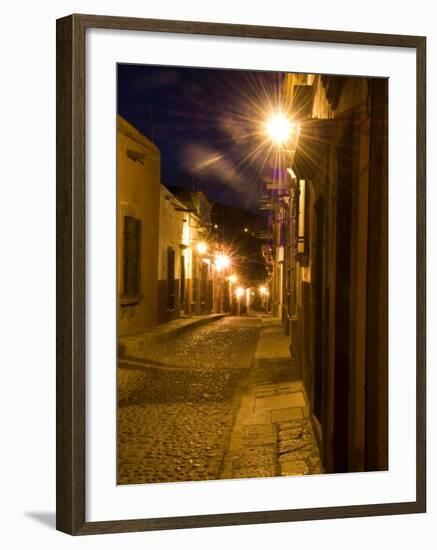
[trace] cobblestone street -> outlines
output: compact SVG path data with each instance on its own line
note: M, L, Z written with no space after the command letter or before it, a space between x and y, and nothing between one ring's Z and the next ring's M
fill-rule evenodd
M383 78L274 71L239 71L222 69L143 66L121 62L117 67L117 106L116 288L117 299L116 340L116 371L117 483L122 485L257 478L388 470L388 206L388 80ZM150 80L154 86L137 86ZM92 386L104 393L103 384Z
M262 323L260 319L231 317L200 327L190 329L172 339L148 346L145 352L137 353L135 358L120 360L118 372L118 480L119 484L172 481L217 479L230 438L243 387L247 382Z
M287 340L278 321L253 317L226 317L203 326L191 328L163 342L153 344L120 361L118 377L118 480L119 484L260 477L322 473L323 469L310 420L299 367L290 357Z

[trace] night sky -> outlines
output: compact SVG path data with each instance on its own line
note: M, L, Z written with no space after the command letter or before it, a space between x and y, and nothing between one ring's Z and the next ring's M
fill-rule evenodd
M154 142L161 151L161 180L164 185L203 191L212 200L253 211L257 210L259 194L262 188L262 178L270 174L266 156L260 148L260 129L267 112L280 104L280 91L282 87L283 73L209 69L164 67L120 64L118 68L118 113Z

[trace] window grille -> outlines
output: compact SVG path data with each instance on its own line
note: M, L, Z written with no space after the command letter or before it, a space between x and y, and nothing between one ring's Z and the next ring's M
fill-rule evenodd
M135 297L140 295L140 276L141 254L141 220L128 216L124 216L123 253L123 295L126 297Z
M173 248L169 247L167 251L167 310L174 310L175 306L175 252Z

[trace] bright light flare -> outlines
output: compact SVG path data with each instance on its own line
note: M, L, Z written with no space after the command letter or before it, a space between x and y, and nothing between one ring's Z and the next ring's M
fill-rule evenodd
M240 287L236 289L235 293L237 298L241 298L244 294L245 293L245 289L242 287Z
M293 131L294 127L293 123L286 115L281 112L278 112L268 119L265 126L267 133L272 140L275 144L280 145L287 141L290 137Z
M224 254L217 254L215 260L215 264L218 271L220 271L229 267L230 265L230 261L229 257Z
M259 289L260 294L263 295L268 295L269 291L268 291L267 287L263 286L262 285Z
M238 278L235 274L233 274L228 277L229 282L233 283L233 284L237 282Z
M197 244L197 252L200 254L204 254L206 253L208 248L206 244L207 243L201 242Z

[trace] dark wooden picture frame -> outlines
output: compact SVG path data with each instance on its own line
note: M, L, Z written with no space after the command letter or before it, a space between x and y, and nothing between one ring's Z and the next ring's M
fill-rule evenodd
M411 36L210 23L174 21L87 15L72 15L57 20L57 309L57 530L74 535L249 524L414 513L425 512L426 507L426 225L426 38ZM85 31L90 28L113 29L302 41L408 48L416 50L417 114L416 144L417 150L417 177L416 181L417 203L417 282L416 433L416 500L409 502L301 509L142 519L87 522L85 512L85 439L86 419L85 396L85 297L86 283L85 270L86 244L85 221Z

